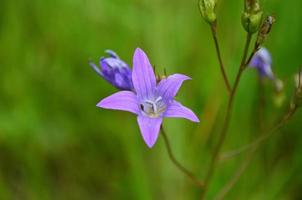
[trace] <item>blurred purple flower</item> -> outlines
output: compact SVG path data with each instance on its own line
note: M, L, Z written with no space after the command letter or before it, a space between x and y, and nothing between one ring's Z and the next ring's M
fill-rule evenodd
M137 119L143 139L149 148L153 147L157 139L159 133L163 118L166 117L185 118L194 122L199 122L197 116L189 109L173 99L181 86L183 81L190 79L189 77L181 74L174 74L162 80L157 85L155 74L147 56L141 49L137 48L135 51L133 59L133 68L132 79L135 91L135 93L131 91L120 91L104 99L97 104L98 107L109 109L121 110L131 112L137 115Z
M272 62L271 54L269 52L266 48L262 47L256 52L249 64L250 66L256 68L258 71L260 76L263 77L267 77L271 79L274 79L274 75L271 68Z
M108 57L101 57L100 62L100 67L99 67L95 64L92 62L90 62L90 66L102 77L111 84L115 87L121 90L131 90L135 89L133 88L132 77L131 79L132 74L131 70L125 62L120 59L116 53L110 50L106 50L105 52L110 56Z

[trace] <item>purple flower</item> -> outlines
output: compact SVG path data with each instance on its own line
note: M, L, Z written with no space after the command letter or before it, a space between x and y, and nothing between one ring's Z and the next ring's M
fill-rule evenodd
M272 59L270 54L268 50L266 48L262 47L256 52L249 64L251 68L252 67L253 67L257 69L261 77L267 77L271 79L274 79L274 75L271 68L272 63Z
M132 74L131 70L125 62L120 59L116 53L110 50L106 50L105 52L110 56L105 58L103 56L100 60L100 66L102 67L98 67L95 63L90 62L90 66L102 77L111 84L115 87L121 90L133 90L132 77L131 79Z
M131 112L137 115L137 121L143 138L148 147L151 148L155 143L159 133L163 118L166 117L185 118L194 122L200 122L197 117L190 109L185 107L174 99L174 98L182 84L183 81L190 79L189 77L181 74L174 74L162 80L157 85L155 74L147 56L141 49L137 48L135 51L133 59L133 68L132 79L135 92L129 91L120 91L104 99L97 104L98 107L109 109L121 110Z

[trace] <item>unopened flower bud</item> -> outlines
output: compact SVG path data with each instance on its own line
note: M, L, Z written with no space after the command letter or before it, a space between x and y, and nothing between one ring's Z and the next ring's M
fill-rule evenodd
M207 22L211 24L215 22L216 20L216 14L215 10L216 6L216 0L199 0L199 8L202 16Z
M106 50L105 52L110 56L108 57L102 57L100 60L100 67L95 64L92 62L89 63L90 65L96 72L98 74L115 87L121 90L133 90L132 76L132 72L128 65L122 60L120 59L116 53L110 50Z
M250 33L254 33L258 31L262 20L262 17L263 13L260 8L259 1L257 0L245 0L244 11L242 14L241 20L242 24L246 31Z
M262 24L260 30L259 30L256 42L256 48L260 46L265 40L271 29L274 22L275 22L275 18L272 16L267 16L263 23Z

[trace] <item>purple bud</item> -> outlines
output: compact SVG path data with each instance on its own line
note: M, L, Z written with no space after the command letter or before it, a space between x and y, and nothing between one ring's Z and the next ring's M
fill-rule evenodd
M101 57L100 62L100 67L99 67L95 64L92 62L90 62L90 65L95 71L98 74L115 87L121 90L129 90L129 91L133 90L132 76L132 72L128 65L118 57L118 55L114 52L110 50L106 50L105 52L110 56L108 57Z
M257 69L261 77L267 77L271 79L274 79L274 75L271 68L272 63L272 59L270 54L268 50L266 48L262 47L257 51L251 60L249 64L249 66Z

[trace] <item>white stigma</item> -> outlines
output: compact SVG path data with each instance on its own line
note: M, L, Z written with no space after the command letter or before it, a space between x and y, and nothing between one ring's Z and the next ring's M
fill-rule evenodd
M165 110L166 109L166 105L163 101L161 96L158 97L154 100L156 101L152 100L147 100L143 101L140 105L141 111L142 109L143 114L152 118L156 118L160 116Z

